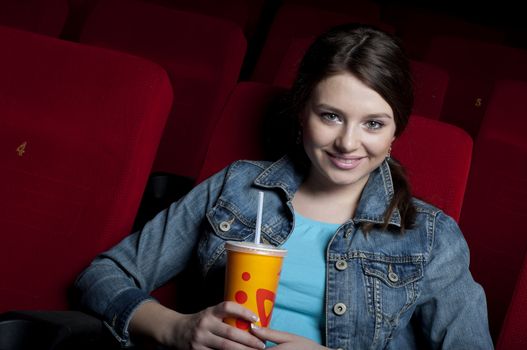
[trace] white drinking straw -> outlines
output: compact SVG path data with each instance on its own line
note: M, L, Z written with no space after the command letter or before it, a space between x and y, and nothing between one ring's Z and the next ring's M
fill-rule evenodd
M261 229L262 217L263 209L263 205L264 193L261 191L259 191L258 204L257 213L256 226L256 230L254 242L256 244L260 244Z

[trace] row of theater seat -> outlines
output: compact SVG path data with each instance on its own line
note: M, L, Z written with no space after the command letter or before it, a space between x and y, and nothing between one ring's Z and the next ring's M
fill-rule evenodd
M301 5L292 0L280 5L251 79L261 83L237 83L247 47L242 28L225 21L200 14L165 9L166 1L106 0L93 7L78 36L81 45L2 28L0 34L6 53L1 66L7 71L0 87L2 162L6 186L2 187L2 220L5 231L17 233L2 244L2 275L9 284L0 298L0 311L16 308L66 308L65 291L75 275L97 252L110 246L129 232L148 175L154 170L191 177L198 182L234 159L264 156L256 141L261 111L290 85L298 59L314 36L330 25L356 20L383 25L367 6L353 15ZM520 227L526 209L521 196L527 172L527 155L521 131L525 116L518 103L527 97L525 83L500 81L505 78L525 79L526 52L497 44L484 43L468 38L442 36L431 39L429 49L415 45L412 66L416 82L416 113L427 118L414 117L407 134L395 145L394 154L408 167L416 194L442 208L459 221L472 251L472 269L477 280L483 284L488 296L493 337L497 340L527 248ZM463 202L472 146L470 138L458 129L432 119L438 119L461 126L476 139L467 191ZM511 308L504 335L519 324L518 312ZM503 349L514 349L514 341L524 338L502 336ZM149 59L141 59L89 46L102 46ZM522 307L520 288L513 302ZM45 272L55 270L57 279L50 279ZM171 296L158 291L167 302ZM346 6L336 1L333 6Z
M12 0L1 0L0 5L5 17L10 16L18 20L20 27L38 30L41 23L53 24L54 29L67 22L62 35L86 43L108 47L142 56L161 64L175 77L186 71L192 87L202 88L201 84L216 86L203 91L205 100L215 100L208 105L201 103L196 114L217 115L219 105L223 104L240 72L242 59L246 66L252 66L243 35L249 39L249 48L260 45L261 52L253 59L254 69L245 70L244 77L249 80L274 83L284 87L290 84L299 58L313 37L333 25L345 22L355 21L372 24L401 36L411 55L416 78L416 102L415 113L449 122L462 127L472 136L476 136L495 81L502 79L527 79L525 64L527 51L504 46L505 34L495 29L468 22L451 16L391 4L379 4L363 0L350 2L312 0L308 1L288 0L230 0L220 3L209 0L192 1L184 0L56 0L50 5L43 6L43 0L32 0L22 3ZM183 169L176 164L202 161L203 149L195 149L195 155L184 157L165 150L172 146L177 146L180 135L169 136L174 118L170 118L170 124L154 169L194 178L199 164L192 164ZM211 44L227 48L217 57L220 61L197 59L208 66L199 67L198 63L188 68L188 60L212 56L207 48ZM211 68L223 76L213 84L204 81L197 71L204 72ZM211 16L227 20L241 30L237 37L213 20ZM262 41L255 44L255 33L268 20L269 29ZM193 37L197 43L208 43L209 45L188 45L188 37ZM197 24L187 28L177 24L181 22ZM0 22L13 24L14 20L0 18ZM193 139L192 129L196 125L190 125L188 139ZM29 16L29 7L34 7L33 12L40 15ZM76 33L68 33L68 27L76 27ZM185 107L194 107L191 97ZM221 61L231 62L226 69ZM55 29L44 32L58 34ZM194 17L198 13L207 15ZM169 157L176 157L172 163ZM34 26L27 24L33 20Z

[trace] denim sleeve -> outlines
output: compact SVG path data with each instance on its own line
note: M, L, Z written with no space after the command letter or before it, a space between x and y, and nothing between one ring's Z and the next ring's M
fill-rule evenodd
M148 293L165 283L184 269L199 239L200 229L208 209L217 201L226 176L227 168L197 186L184 197L160 213L145 225L141 230L130 235L114 247L96 257L89 267L78 277L75 285L81 296L81 306L98 315L122 345L126 347L130 345L128 325L134 311L144 302L153 299Z
M469 252L468 247L456 222L451 218L440 212L432 227L430 259L425 269L425 277L421 285L421 294L415 315L419 318L418 322L421 326L423 334L429 341L431 349L494 349L488 326L486 298L482 287L474 281L469 270Z

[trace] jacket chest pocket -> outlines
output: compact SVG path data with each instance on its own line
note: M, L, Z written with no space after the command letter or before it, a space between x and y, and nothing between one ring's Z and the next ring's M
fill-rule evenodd
M255 234L255 223L251 219L244 216L244 215L234 208L230 208L219 205L211 210L207 215L210 224L214 234L223 240L235 240L239 241L246 240L250 237Z
M207 219L208 223L202 227L202 232L197 251L203 274L207 275L209 271L223 267L225 258L225 254L224 243L229 240L238 241L249 240L255 234L254 227L250 225L250 220L240 215L235 208L229 208L219 203L207 213Z
M368 310L378 319L379 317L389 322L393 322L397 320L403 312L409 309L415 302L419 294L419 282L423 277L423 266L422 259L417 257L413 257L400 263L400 259L393 258L381 259L380 260L368 258L362 259L362 265L365 281L365 285L368 302Z

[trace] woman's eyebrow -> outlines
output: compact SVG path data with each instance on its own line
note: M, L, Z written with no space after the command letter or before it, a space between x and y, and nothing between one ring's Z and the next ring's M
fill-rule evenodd
M392 119L394 118L390 115L386 113L373 113L375 114L370 114L365 117L370 118L379 118Z
M340 109L323 103L321 103L314 106L318 109L322 109L339 115L346 115L346 113Z

